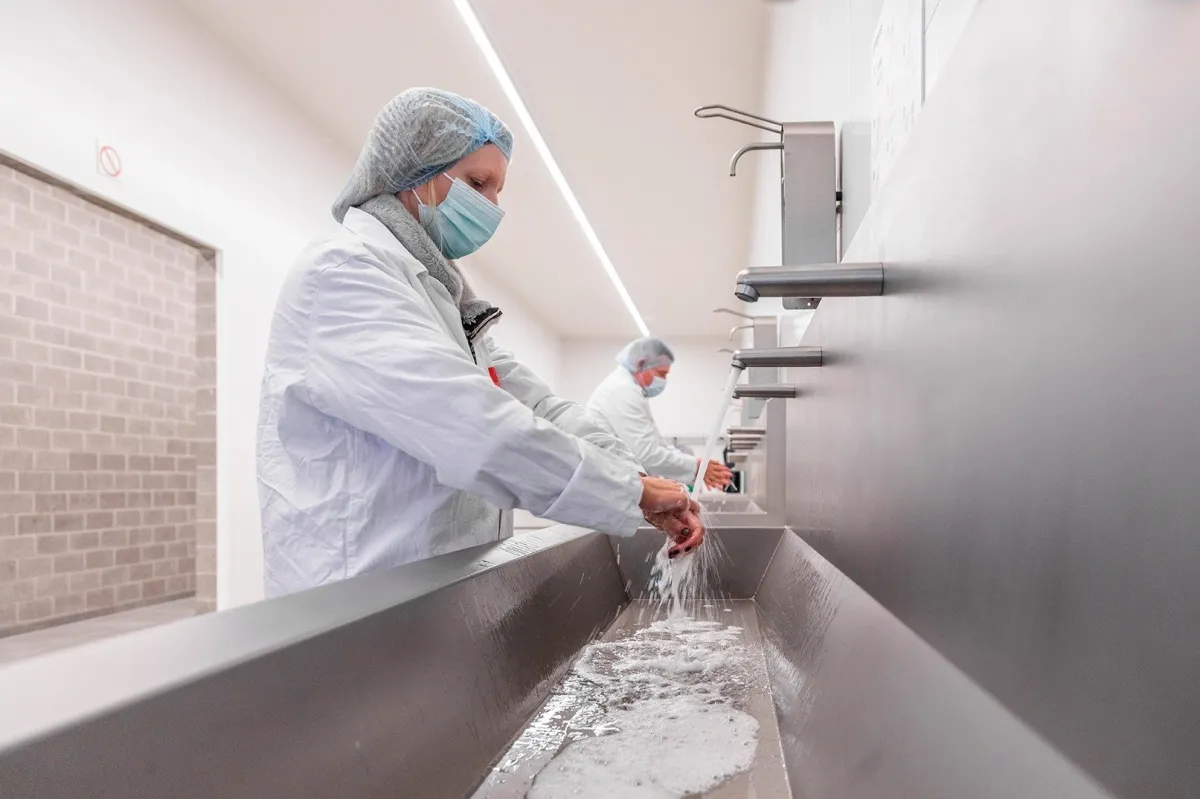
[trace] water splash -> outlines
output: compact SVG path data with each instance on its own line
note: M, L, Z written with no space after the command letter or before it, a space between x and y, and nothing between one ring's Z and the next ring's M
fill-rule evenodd
M742 628L712 621L683 618L660 620L616 641L595 643L585 650L566 681L588 700L590 713L578 712L566 736L565 746L537 776L526 797L537 799L566 796L593 797L684 797L703 793L751 767L755 757L759 723L742 709L750 681Z
M720 565L728 559L719 537L713 534L714 515L702 508L701 519L710 534L700 546L693 551L672 559L667 555L672 542L667 541L657 553L651 574L650 589L651 600L673 618L695 614L697 604L704 598L715 598L713 584ZM704 486L703 478L714 456L737 383L743 370L741 366L732 366L727 379L710 433L706 441L691 493L694 500Z
M719 796L788 796L756 610L750 602L701 605L697 618L667 619L639 600L626 607L603 639L584 648L567 674L475 792L472 799L522 799L571 796L586 799L649 797L697 799L715 789Z
M697 606L705 600L723 598L718 596L717 576L723 563L729 560L722 542L714 529L715 515L703 508L701 512L702 521L708 531L703 544L690 553L682 554L673 559L668 556L670 545L669 540L655 555L649 586L650 602L671 618L679 618L696 615Z
M693 482L692 494L693 498L699 494L704 485L703 479L709 464L715 456L715 451L737 384L744 367L735 365L731 367L721 398L718 411L702 452L697 473Z

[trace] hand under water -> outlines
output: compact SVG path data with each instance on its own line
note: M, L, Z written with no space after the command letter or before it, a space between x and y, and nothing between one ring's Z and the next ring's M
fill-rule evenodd
M705 528L700 516L700 505L690 497L679 483L662 478L642 477L643 491L640 506L646 521L669 537L674 544L668 551L669 558L692 551L702 543L705 535Z
M723 489L732 482L732 473L731 469L721 462L716 460L710 460L707 465L705 474L703 479L706 486L710 489ZM697 468L699 468L700 458L697 458Z

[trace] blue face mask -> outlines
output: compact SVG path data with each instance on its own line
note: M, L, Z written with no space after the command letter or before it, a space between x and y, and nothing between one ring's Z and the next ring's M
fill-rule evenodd
M666 379L656 375L644 389L645 397L652 398L658 396L665 390L667 383Z
M503 210L458 179L443 175L452 181L450 189L442 202L435 206L426 205L414 189L419 205L419 220L446 258L454 260L475 252L492 237L504 215Z

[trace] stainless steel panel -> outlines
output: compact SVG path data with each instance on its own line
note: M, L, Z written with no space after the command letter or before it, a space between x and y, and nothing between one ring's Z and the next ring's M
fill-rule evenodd
M629 604L622 586L644 597L651 558L664 539L654 530L620 539L557 526L500 545L470 550L304 593L80 648L0 670L0 796L256 796L469 796L555 686L570 660ZM714 797L787 795L779 758L784 757L793 796L839 799L974 797L1101 796L1089 780L789 530L715 525L708 546L723 552L698 612L739 622L755 651L765 635L763 675L770 679L773 719L763 676L746 682L748 711L762 723L755 767L712 792ZM568 718L555 719L552 707L531 739L540 746L530 763L544 763L562 743ZM645 605L625 612L626 626L656 619L656 610ZM495 773L482 795L510 795L514 786Z
M779 346L779 330L777 317L772 316L760 316L755 318L752 345L754 349L774 348ZM779 370L775 367L761 366L747 370L746 382L753 385L778 383ZM743 402L741 418L744 424L760 421L763 409L763 399L748 399Z
M790 531L784 537L756 595L767 645L767 662L793 796L819 799L1015 799L1107 796L1100 788Z
M833 122L803 122L799 123L784 123L782 138L784 147L782 185L782 257L784 265L834 263L838 262L836 203L837 180L835 128Z
M843 255L853 241L870 205L872 192L871 145L871 124L866 121L847 120L842 120L839 140L840 148L839 174L842 197L840 219L839 246ZM859 111L869 113L870 108Z
M498 546L481 547L287 597L105 641L0 669L0 795L7 797L210 797L381 796L460 797L468 793L550 690L578 648L604 629L627 601L607 540L598 534L560 527L534 532Z
M713 514L761 514L765 512L757 505L752 497L736 494L701 494L697 498L702 507L707 511ZM745 453L737 457L745 458Z
M786 508L787 452L789 405L795 405L784 399L767 400L766 416L768 431L765 456L758 471L763 473L760 480L762 492L758 503L777 519L782 520Z
M742 491L753 499L766 513L769 521L733 518L729 520L728 524L737 525L782 524L785 501L786 471L786 444L788 409L787 400L758 400L766 404L763 418L767 431L761 445L750 453L739 468L743 475Z
M734 527L727 524L710 527L704 545L724 554L715 560L717 568L710 574L704 595L729 600L749 599L754 596L781 536L780 527ZM650 599L651 572L656 554L663 547L664 535L657 531L646 529L629 538L613 536L609 537L626 592L633 599Z
M1200 122L1200 20L1193 4L1095 0L1014 0L980 4L846 258L888 262L888 296L823 301L807 336L836 357L827 368L806 373L804 413L790 416L788 519L816 549L1001 702L1117 794L1129 797L1200 797L1200 425L1200 317L1195 306L1200 293L1200 153L1194 141Z

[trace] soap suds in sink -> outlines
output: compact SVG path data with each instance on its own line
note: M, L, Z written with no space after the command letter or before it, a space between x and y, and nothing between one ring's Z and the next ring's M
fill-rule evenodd
M737 773L747 770L753 764L758 723L754 718L723 703L709 704L693 695L637 701L627 708L615 708L607 718L620 732L574 741L540 773L528 795L532 799L555 799L559 797L627 797L631 799L672 799L710 790Z
M738 707L746 693L747 666L741 628L713 621L673 618L659 621L615 641L595 643L586 649L564 682L583 698L590 712L579 712L573 729L564 736L565 747L539 772L528 795L532 799L560 797L651 797L664 799L704 793L752 766L755 756L759 722Z

